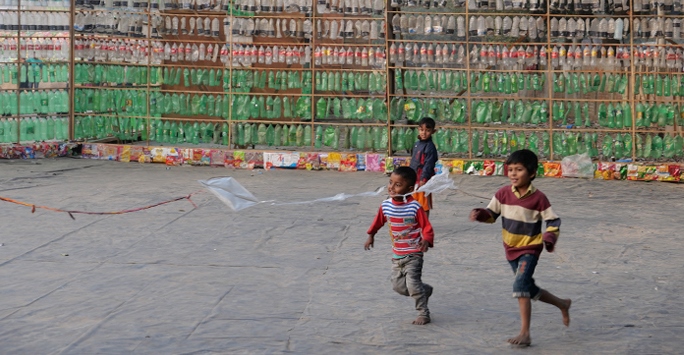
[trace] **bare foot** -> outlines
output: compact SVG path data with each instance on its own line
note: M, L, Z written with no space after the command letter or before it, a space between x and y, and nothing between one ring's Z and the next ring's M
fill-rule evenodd
M561 308L561 310L563 318L563 323L566 327L569 326L570 322L570 318L569 311L572 302L571 299L567 299L565 300L566 306L567 307Z
M529 335L530 334L520 334L516 337L508 339L508 342L513 345L520 346L530 346L531 344L531 339Z
M424 316L419 316L416 320L412 322L412 324L419 325L424 325L430 323L431 320L430 317Z

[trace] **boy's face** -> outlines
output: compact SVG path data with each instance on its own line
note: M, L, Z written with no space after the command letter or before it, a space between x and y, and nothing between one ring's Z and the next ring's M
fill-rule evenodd
M414 187L413 185L408 185L407 181L399 175L392 173L390 176L388 187L388 193L394 200L399 201L403 201L405 197L401 196L413 191Z
M433 128L429 128L425 125L424 124L419 126L418 132L418 136L420 140L426 140L430 138L434 133L436 130Z
M532 176L529 173L525 166L519 163L515 163L507 165L508 171L508 176L510 180L512 185L518 189L525 189L530 186Z

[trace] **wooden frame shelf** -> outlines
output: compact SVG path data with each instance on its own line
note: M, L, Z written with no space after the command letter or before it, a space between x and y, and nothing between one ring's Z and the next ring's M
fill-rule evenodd
M464 104L465 122L459 123L439 116L438 127L448 130L466 131L468 135L468 152L455 155L467 158L477 158L479 152L472 151L472 133L484 131L527 132L552 136L556 132L577 134L594 133L599 135L628 134L634 139L641 134L683 134L680 124L684 113L684 96L644 94L640 79L650 75L684 80L684 69L654 65L646 67L638 57L641 49L657 53L684 49L684 38L645 38L634 32L633 21L651 18L684 20L684 14L606 13L562 13L546 4L536 12L523 9L502 10L456 7L450 2L446 7L427 9L391 6L387 1L382 15L331 13L318 13L315 0L308 1L310 12L264 12L246 13L232 7L222 11L141 8L89 9L73 6L68 9L23 9L20 0L16 8L0 10L7 12L58 12L70 14L70 31L48 35L50 31L31 35L21 31L5 31L0 41L40 38L69 38L71 60L51 62L70 65L68 89L71 99L69 118L90 116L143 119L149 131L156 120L184 122L227 123L229 142L237 142L233 124L271 124L309 126L312 132L310 151L315 151L313 133L318 126L363 127L384 127L389 132L396 128L415 128L416 124L405 120L405 108L391 106L397 102L414 99L422 106L434 99L441 105L458 101ZM227 108L227 119L210 116L182 117L178 113L156 118L150 100L152 96L167 94L222 96L235 105L246 96L250 98L290 98L293 112L297 100L306 100L305 120L297 118L259 119L240 120L233 116L236 107ZM219 37L204 36L195 33L174 35L153 32L151 27L145 27L141 36L120 36L95 32L77 32L73 30L74 16L79 13L109 13L138 15L150 26L156 18L198 18L219 19ZM221 75L217 86L191 84L186 86L182 79L178 85L151 83L152 73L148 69L146 84L130 86L99 83L74 85L75 70L81 64L156 68L160 70L173 69L219 70ZM123 114L73 113L75 90L126 90L146 91L147 107L137 107L136 112L146 112L138 117ZM505 101L545 103L544 121L533 127L528 124L491 123L484 125L474 122L476 105L501 103ZM560 46L568 48L592 48L622 50L629 53L629 66L608 66L572 67L568 70L551 65L553 49ZM388 116L379 122L371 113L368 119L359 121L340 118L316 119L316 101L328 98L345 98L382 100ZM629 21L629 29L620 40L596 36L575 37L551 36L551 21L563 19L620 19ZM75 57L75 42L91 39L110 43L139 41L147 49L142 62L102 62ZM510 17L541 19L545 28L534 40L524 34L516 38L490 35L475 36L470 33L472 19ZM261 20L309 20L311 24L311 38L262 36L240 37L232 34L238 19ZM403 43L449 46L449 50L463 46L465 53L462 63L435 63L389 62L390 48ZM422 34L392 33L392 20L395 15L460 17L464 19L463 36L457 37L456 33ZM432 91L416 92L394 87L398 70L404 75L407 71L426 72L449 73L464 74L467 78L461 91ZM281 63L255 63L244 66L233 62L233 51L237 46L250 47L309 48L311 60L303 65ZM516 93L474 92L471 74L488 72L496 77L500 74L518 74L543 76L544 85L538 91L520 90ZM627 80L624 93L595 92L567 94L554 92L553 78L562 74L569 78L580 74L618 77ZM250 88L248 92L234 84L235 76L246 71L265 73L296 72L299 77L306 73L311 74L311 82L304 85L308 90L294 89ZM385 82L380 85L384 90L372 93L364 91L330 91L317 89L315 79L318 73L336 74L383 73ZM505 66L498 58L495 66L477 63L468 55L476 47L491 46L505 49L530 47L546 54L546 65L521 65L512 60ZM380 65L369 67L347 64L317 64L316 49L327 48L381 48L385 54ZM229 52L221 57L224 61L165 61L163 53L155 52L168 43L218 45L220 50L227 46ZM385 29L379 29L380 38L340 38L333 40L318 36L326 21L385 23ZM678 110L670 127L637 127L637 105L642 103L653 105L671 105ZM602 103L630 107L633 124L623 128L598 127L598 110ZM559 125L560 121L554 118L554 107L562 103L568 107L563 107L567 120L581 125ZM17 95L32 88L19 88L18 82L16 87L3 86L2 91ZM17 45L17 60L6 64L20 63L27 52ZM547 159L557 158L551 140ZM393 152L391 136L388 140L387 154ZM615 58L615 64L626 64L625 58ZM633 143L631 157L636 160L636 149ZM229 25L224 29L224 20L233 18ZM56 90L49 88L39 88L35 91ZM574 111L579 103L583 112ZM74 125L72 121L70 129L73 139ZM680 86L671 85L670 89L679 90ZM633 88L639 83L639 95ZM224 83L223 75L231 79Z

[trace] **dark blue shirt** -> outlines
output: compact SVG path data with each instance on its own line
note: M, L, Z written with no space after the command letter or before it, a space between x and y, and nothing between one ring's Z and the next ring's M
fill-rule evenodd
M412 151L412 157L410 162L410 166L417 174L419 182L425 182L435 175L435 164L438 159L438 153L436 147L431 138L424 140L418 140L414 145Z

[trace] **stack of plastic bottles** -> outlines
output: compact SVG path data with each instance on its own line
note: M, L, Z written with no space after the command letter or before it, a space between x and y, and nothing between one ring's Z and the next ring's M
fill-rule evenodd
M0 143L14 143L19 142L21 136L21 141L49 141L58 140L60 141L68 139L69 127L68 117L32 117L30 118L4 118L0 119Z
M148 84L148 74L150 84L154 85L161 84L162 75L160 67L150 67L148 72L148 67L140 66L108 65L79 63L74 66L75 74L75 85L84 84L99 85L104 84L118 86L143 86Z
M394 97L390 103L390 120L395 122L404 119L414 123L418 122L422 117L430 117L439 122L450 122L462 124L467 122L467 108L465 99L427 98L412 98Z

